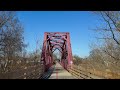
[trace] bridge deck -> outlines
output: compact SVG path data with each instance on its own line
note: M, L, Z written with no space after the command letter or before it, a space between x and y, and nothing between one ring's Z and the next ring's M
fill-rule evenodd
M55 67L53 71L53 72L49 78L50 79L77 79L73 76L66 70L58 63L56 63Z

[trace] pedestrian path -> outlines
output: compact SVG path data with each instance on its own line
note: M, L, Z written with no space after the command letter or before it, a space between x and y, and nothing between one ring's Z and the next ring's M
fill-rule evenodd
M53 71L53 72L49 78L50 79L77 79L73 76L66 70L57 62Z

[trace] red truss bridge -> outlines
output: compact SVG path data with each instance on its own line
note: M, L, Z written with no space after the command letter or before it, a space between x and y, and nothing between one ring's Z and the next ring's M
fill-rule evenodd
M72 52L70 40L70 36L69 32L45 32L44 34L43 49L42 47L41 61L44 66L44 69L45 71L49 69L52 65L54 60L53 59L53 52L57 49L61 52L60 55L61 55L61 59L59 63L60 63L67 71L69 67L71 67L73 62L72 57Z

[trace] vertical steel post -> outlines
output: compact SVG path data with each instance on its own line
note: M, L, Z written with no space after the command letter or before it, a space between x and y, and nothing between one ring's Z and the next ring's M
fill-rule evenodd
M73 62L72 53L71 45L70 40L70 35L71 34L67 33L67 41L68 53L68 67L71 67Z

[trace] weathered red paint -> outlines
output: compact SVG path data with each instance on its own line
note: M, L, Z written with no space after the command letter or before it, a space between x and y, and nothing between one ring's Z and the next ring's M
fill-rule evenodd
M68 67L69 67L73 64L70 62L74 61L72 59L72 52L70 40L70 36L69 32L45 32L44 35L43 47L42 48L41 61L44 63L42 63L45 69L45 71L49 69L53 63L53 55L52 57L53 52L57 49L61 52L61 59L60 61L62 62L60 62L62 66L66 69L68 69Z

